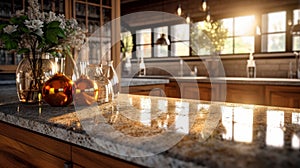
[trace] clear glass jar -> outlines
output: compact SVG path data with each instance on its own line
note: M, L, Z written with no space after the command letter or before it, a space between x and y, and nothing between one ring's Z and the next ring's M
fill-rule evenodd
M113 99L113 88L111 83L110 80L107 79L103 72L103 70L102 66L96 65L89 65L87 69L88 72L87 73L88 78L94 81L97 85L97 87L98 89L96 94L97 100L96 100L98 104L110 103Z
M20 62L16 70L16 84L18 97L20 102L25 103L37 103L41 101L42 100L41 98L42 88L46 80L47 81L53 74L53 62L49 60L49 57L44 53L34 53L36 54L26 55Z

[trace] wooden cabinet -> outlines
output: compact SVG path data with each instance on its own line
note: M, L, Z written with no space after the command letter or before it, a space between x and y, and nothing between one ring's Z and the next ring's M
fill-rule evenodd
M0 167L26 167L30 168L33 167L51 167L55 168L70 167L109 167L113 168L130 167L139 167L139 166L117 158L86 149L67 143L36 133L31 132L22 128L19 128L9 124L0 121Z
M182 97L180 95L180 89L178 83L174 81L171 81L171 82L165 85L165 93L167 97L178 98Z
M78 22L78 23L82 29L87 31L88 37L89 35L88 44L82 51L81 55L78 56L79 61L83 60L84 61L88 60L90 64L100 64L102 60L111 60L111 52L110 48L112 47L112 33L111 28L112 30L111 24L105 24L111 21L113 17L113 13L116 8L112 6L112 0L73 0L73 8L76 10L73 10L73 16ZM100 58L105 56L107 58ZM101 27L101 32L100 30Z
M209 101L211 100L212 90L211 84L209 83L180 83L181 90L181 94L182 98L195 99L197 99Z
M8 167L12 166L21 167L63 167L65 163L71 160L71 146L68 144L34 133L0 122L0 167Z
M265 104L264 101L264 86L262 85L256 85L238 84L227 84L226 102L242 103L251 104L257 104L261 105Z
M168 97L178 96L180 98L196 99L210 101L222 101L234 103L239 103L261 105L266 105L283 107L300 108L300 90L298 86L282 86L266 85L244 84L215 84L211 85L211 83L188 83L182 82L177 85L171 84L166 85L166 92ZM176 91L178 93L173 93Z
M15 73L16 67L16 66L19 62L21 59L21 55L18 55L14 53L8 51L3 48L0 48L0 73ZM24 8L24 0L13 0L15 1L7 0L1 0L0 5L0 24L7 23L11 17L16 11L16 10L20 10ZM3 45L1 44L0 44L1 47Z
M75 166L73 167L96 167L123 168L131 168L140 167L129 163L125 162L116 158L115 158L101 154L100 154L86 150L83 149L75 146L73 146L72 149L72 156L73 162Z
M300 88L296 86L266 86L265 96L266 104L267 105L284 107L299 108L300 108Z

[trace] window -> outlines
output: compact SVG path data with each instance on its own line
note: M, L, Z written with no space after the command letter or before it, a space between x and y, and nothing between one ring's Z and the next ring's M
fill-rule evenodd
M174 56L189 56L189 37L190 35L189 24L177 24L179 25L175 25L171 26L171 55Z
M286 42L286 12L284 11L279 11L281 12L276 12L264 14L262 17L262 37L261 35L262 41L261 45L262 51L263 52L282 52L286 50L285 46Z
M136 31L136 53L138 57L141 57L146 58L151 57L151 29L144 29Z
M249 15L251 16L246 16L230 18L222 19L224 27L228 29L228 35L223 49L220 54L234 54L245 53L254 52L254 48L255 40L254 42L255 26L255 19L254 15Z
M166 45L154 45L154 57L167 57L168 55L168 46ZM168 37L168 26L166 26L162 27L154 28L154 40L156 40L161 37L161 34L165 34L165 37Z
M293 35L293 45L292 47L293 51L300 51L300 36L298 35ZM293 13L293 25L300 24L299 21L300 23L300 10L298 9L296 10L294 10Z

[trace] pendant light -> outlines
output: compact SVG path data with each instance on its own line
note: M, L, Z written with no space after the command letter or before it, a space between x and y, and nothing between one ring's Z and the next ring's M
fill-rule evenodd
M208 9L206 17L206 21L209 22L211 21L210 11Z
M188 11L186 19L186 23L189 24L191 23L191 20L189 10L190 6L189 8L189 1L187 2L188 4L188 8L187 6Z
M170 41L169 40L164 33L162 33L160 38L157 39L156 44L159 45L170 45Z
M299 35L300 33L300 20L298 20L298 23L292 26L291 30L291 34L295 35Z
M180 16L181 16L182 12L181 5L180 2L177 9L177 15Z
M206 0L203 0L202 3L202 10L205 11L207 10L207 4Z
M190 15L188 12L186 19L186 23L189 24L191 22Z

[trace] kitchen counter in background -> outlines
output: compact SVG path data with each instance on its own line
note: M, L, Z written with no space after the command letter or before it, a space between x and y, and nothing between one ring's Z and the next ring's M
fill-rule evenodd
M152 85L163 84L167 84L169 83L169 79L159 78L150 78L152 79L144 78L122 78L121 81L121 87L132 86L137 86Z
M300 79L279 78L256 78L236 77L216 77L212 78L203 76L185 76L181 77L177 76L164 76L155 75L151 76L137 77L135 78L155 79L169 79L170 81L185 82L197 82L202 83L200 82L206 83L210 82L221 83L240 84L245 84L274 85L285 85L296 86L300 86Z

